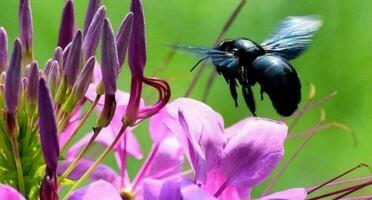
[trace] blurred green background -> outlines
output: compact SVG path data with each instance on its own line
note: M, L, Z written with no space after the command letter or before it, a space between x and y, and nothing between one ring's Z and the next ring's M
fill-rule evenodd
M258 42L263 41L280 20L286 16L319 15L324 23L309 49L299 58L292 62L301 78L303 89L303 100L301 105L305 104L309 88L308 83L316 84L318 99L334 91L338 91L338 95L323 106L327 113L327 121L336 121L347 125L357 134L358 145L354 147L352 137L340 129L331 129L321 132L311 139L305 148L291 164L275 186L274 190L296 187L316 185L360 163L372 164L372 133L372 97L370 92L372 85L371 77L372 71L372 12L370 12L372 1L368 0L261 0L249 0L227 33L225 38L247 37ZM147 28L148 60L145 72L148 76L157 73L170 49L165 45L177 43L211 47L227 18L239 2L238 0L165 0L157 1L143 0ZM56 44L60 17L64 1L31 0L34 20L34 48L36 57L39 63L44 63L52 54ZM235 108L225 81L218 76L209 95L208 104L225 118L226 127L250 115L241 97L239 100L241 107ZM179 53L159 76L168 79L172 88L172 100L183 95L197 70L190 73L189 70L198 59L195 57ZM5 27L9 35L10 44L18 34L18 0L0 0L0 25ZM128 10L129 0L102 0L107 8L107 13L116 31ZM266 95L264 100L257 103L258 116L279 119ZM319 117L319 110L315 110L306 114L295 130L305 130L314 125ZM76 19L79 27L82 26L88 0L75 0ZM208 75L213 67L209 66L191 95L192 98L201 99ZM145 124L135 131L146 152L150 149L147 133L147 125ZM120 89L127 90L130 82L128 70L123 70L120 79ZM298 139L286 143L286 159L302 140ZM130 160L130 170L133 175L140 163ZM146 89L144 97L149 96L152 91ZM366 170L361 170L360 174L367 174ZM260 186L255 192L257 193L264 187ZM255 91L258 98L258 86Z

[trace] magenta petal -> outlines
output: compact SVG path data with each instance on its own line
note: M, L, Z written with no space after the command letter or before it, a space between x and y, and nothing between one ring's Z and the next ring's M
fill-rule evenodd
M149 179L147 180L146 180L144 184L143 195L143 199L146 200L180 200L182 199L180 191L180 184L179 182L165 181Z
M187 98L179 98L166 106L162 111L151 120L150 125L153 141L160 140L168 134L167 130L172 131L178 139L187 157L191 162L192 166L196 172L197 179L205 182L207 170L208 171L219 166L222 155L223 147L225 144L225 138L223 132L223 120L220 114L219 114L203 103Z
M276 200L280 199L291 200L305 200L307 196L307 193L305 189L303 188L294 188L274 193L263 197L256 200Z
M90 176L91 180L99 180L101 179L114 185L119 177L116 172L106 165L100 164ZM68 178L72 180L78 180L87 170L93 163L93 161L89 160L81 160L74 170L69 174ZM58 167L57 173L58 175L62 175L67 168L69 167L72 162L73 161L61 161L63 162L59 162Z
M153 142L156 143L160 143L163 139L172 135L172 131L166 126L164 122L167 121L175 120L177 119L173 118L167 110L168 110L168 106L165 107L165 108L160 111L155 115L154 115L150 118L149 125L149 132Z
M223 173L220 169L215 169L213 170L208 172L207 182L202 187L203 189L207 191L211 194L215 194L222 185L224 185L227 180ZM219 200L226 200L235 199L237 200L242 199L249 199L250 195L250 188L237 188L233 186L228 186L223 189L223 191L218 197Z
M117 90L115 94L116 104L117 102L117 107L121 106L125 106L126 107L128 105L129 97L130 97L129 93L121 91L122 90ZM97 95L96 90L98 84L93 83L95 84L90 84L86 93L85 96L87 98L91 101L94 101ZM104 98L101 97L98 103L98 105L104 106ZM144 105L144 102L141 98L141 107L145 106ZM125 113L125 108L124 109L123 113L124 111Z
M122 200L122 199L118 191L110 184L102 180L99 180L88 185L75 191L69 198L69 200L95 200L99 199L106 200Z
M192 183L188 182L189 183L185 183L181 184L181 190L182 200L218 200L218 199L212 196L213 195L209 193L203 189Z
M63 147L67 141L71 136L72 134L75 130L79 124L80 123L80 119L82 116L81 112L81 108L79 108L74 111L69 120L69 122L64 130L59 134L58 138L60 147Z
M95 143L105 147L109 146L113 141L115 139L115 135L113 135L113 132L110 126L106 128L102 129L101 133L98 136L95 141ZM128 140L127 147L127 152L131 155L138 159L142 158L142 152L137 141L138 140L133 139L134 136L132 134L129 130L124 133L129 135L127 136L131 138L132 139ZM87 144L91 137L92 133L85 135L81 140L80 140L73 145L65 156L69 159L73 159L83 147ZM120 144L121 143L117 144L116 148L120 145Z
M167 137L169 138L164 139L160 145L158 146L155 157L146 174L146 177L150 177L155 179L159 179L179 173L183 166L183 152L176 138L172 137Z
M260 183L268 176L276 165L281 159L284 153L284 143L287 133L287 126L283 123L265 119L255 118L255 120L248 120L229 141L224 150L224 155L222 159L222 169L225 175L229 179L229 183L237 187L244 187L246 188L251 187Z
M10 186L6 185L0 184L0 199L9 200L25 200L25 199L22 194L17 191L17 190Z

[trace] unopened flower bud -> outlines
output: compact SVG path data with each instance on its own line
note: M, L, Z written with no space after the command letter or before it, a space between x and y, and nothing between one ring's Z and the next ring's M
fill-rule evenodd
M37 62L33 62L30 67L27 77L28 81L27 86L27 91L26 89L27 95L27 101L28 105L27 108L29 112L33 114L36 110L37 100L38 91L39 77L39 71Z
M66 61L64 68L64 75L67 85L72 88L72 87L76 80L78 74L80 70L81 49L82 43L82 35L81 31L78 31L75 35L70 48Z
M86 15L84 23L83 35L86 36L88 31L88 29L96 13L99 8L101 3L100 0L90 0L87 8Z
M67 1L62 14L62 18L59 31L58 46L59 46L63 49L70 43L73 37L74 33L75 24L74 13L74 9L72 0L67 0Z
M100 37L103 21L105 18L105 8L103 5L97 12L94 16L94 17L89 27L87 32L84 36L84 40L82 46L83 56L84 60L89 58L95 54L96 50Z
M119 67L120 68L121 68L125 60L127 50L131 32L133 19L133 13L131 12L129 12L122 22L116 37L116 41L118 53Z
M6 111L10 113L15 113L19 100L20 93L21 77L21 71L22 51L22 47L21 43L19 39L17 39L14 44L13 52L11 58L9 65L7 69L7 72L5 84L5 93Z
M22 43L23 51L23 55L24 65L29 64L31 63L33 59L32 50L32 36L33 32L32 27L32 17L30 4L29 0L20 0L19 11L19 20L20 38Z
M6 70L7 62L7 55L8 57L7 48L7 35L6 30L2 27L0 27L0 73Z
M104 22L103 28L102 43L102 63L101 67L102 73L102 77L105 89L105 94L114 95L115 95L116 89L116 80L117 78L119 65L118 60L116 44L113 33L110 21L106 18Z

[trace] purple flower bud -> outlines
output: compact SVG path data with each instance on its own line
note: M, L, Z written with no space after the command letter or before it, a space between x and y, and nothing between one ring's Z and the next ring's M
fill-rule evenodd
M64 49L71 41L73 37L74 33L75 24L74 13L74 9L72 0L67 0L67 1L62 14L62 18L60 26L58 42L58 46L62 47Z
M57 127L54 112L52 100L44 78L39 79L38 94L38 106L40 134L41 147L46 165L46 174L42 182L40 193L40 200L58 200L58 189L56 175L58 164L59 150L59 146L57 134ZM55 64L53 64L51 70L54 68ZM58 64L55 60L54 63Z
M131 12L129 12L122 22L116 37L116 41L118 53L119 65L119 69L122 66L125 60L127 50L131 32L133 19L133 13Z
M117 51L116 45L110 21L106 18L104 22L103 28L102 43L102 67L101 65L102 73L102 77L105 89L105 93L111 95L115 95L116 89L116 81L118 73L118 67L119 67Z
M6 111L10 113L15 113L18 103L20 94L21 76L21 71L22 51L22 47L21 43L19 39L18 39L14 42L14 46L13 51L9 65L7 69L7 72L5 84L5 93Z
M89 3L86 14L86 18L85 19L83 32L84 36L89 32L88 29L100 5L100 0L90 0Z
M33 62L30 67L27 78L28 78L27 91L27 95L28 101L26 101L32 105L36 105L37 98L38 92L39 75L39 71L37 62Z
M7 63L7 35L6 30L2 27L0 27L0 73L6 69Z
M57 168L57 164L59 153L59 147L57 133L57 129L54 112L53 105L49 90L47 87L46 82L43 77L39 80L38 97L38 105L39 120L40 136L41 146L45 161L47 169L56 172Z
M83 59L87 59L94 55L99 41L102 27L103 21L105 18L105 8L103 5L97 12L94 16L94 17L89 27L87 33L83 36L85 36L82 47L83 53L84 54Z
M62 58L62 65L59 66L63 69L66 63L67 58L70 50L71 45L71 41L64 49L63 51Z
M31 9L30 5L29 0L20 0L19 11L19 20L20 38L23 46L24 58L24 59L28 58L26 59L32 60L32 36L33 32L32 27L32 18Z
M58 65L62 65L63 61L63 51L61 47L57 47L54 52L53 59L55 60L60 64Z
M60 71L60 67L57 61L56 62L55 60L50 63L50 67L49 71L47 75L47 80L48 86L50 89L53 95L56 94L58 85L59 85L60 77L61 76Z
M143 75L143 69L145 65L146 61L146 51L145 32L145 28L143 11L142 4L141 0L132 0L131 7L131 12L133 12L133 23L131 35L129 43L128 57L129 65L132 75L140 79Z
M48 59L48 60L45 65L44 70L44 74L47 76L49 73L51 68L52 62L55 60L51 59Z
M75 90L74 92L76 96L77 100L80 100L85 94L88 88L88 87L92 80L93 72L95 64L95 59L94 57L90 57L80 73L75 84Z
M70 87L72 87L75 81L80 69L81 50L82 40L82 35L81 31L78 31L75 35L70 48L66 61L64 68L64 73L67 83Z
M58 194L58 188L56 176L56 172L50 171L52 170L48 170L47 169L46 174L42 182L40 190L40 200L57 200L59 199Z

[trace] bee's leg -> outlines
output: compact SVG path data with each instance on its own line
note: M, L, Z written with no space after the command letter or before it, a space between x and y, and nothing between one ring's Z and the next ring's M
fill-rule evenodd
M230 81L229 82L230 90L231 94L235 102L235 106L237 107L238 106L237 97L237 93L236 89L237 85L235 80L236 79L232 78L228 80Z
M243 86L242 89L243 96L245 101L253 116L256 116L256 112L255 114L256 108L254 98L252 90L250 86Z

